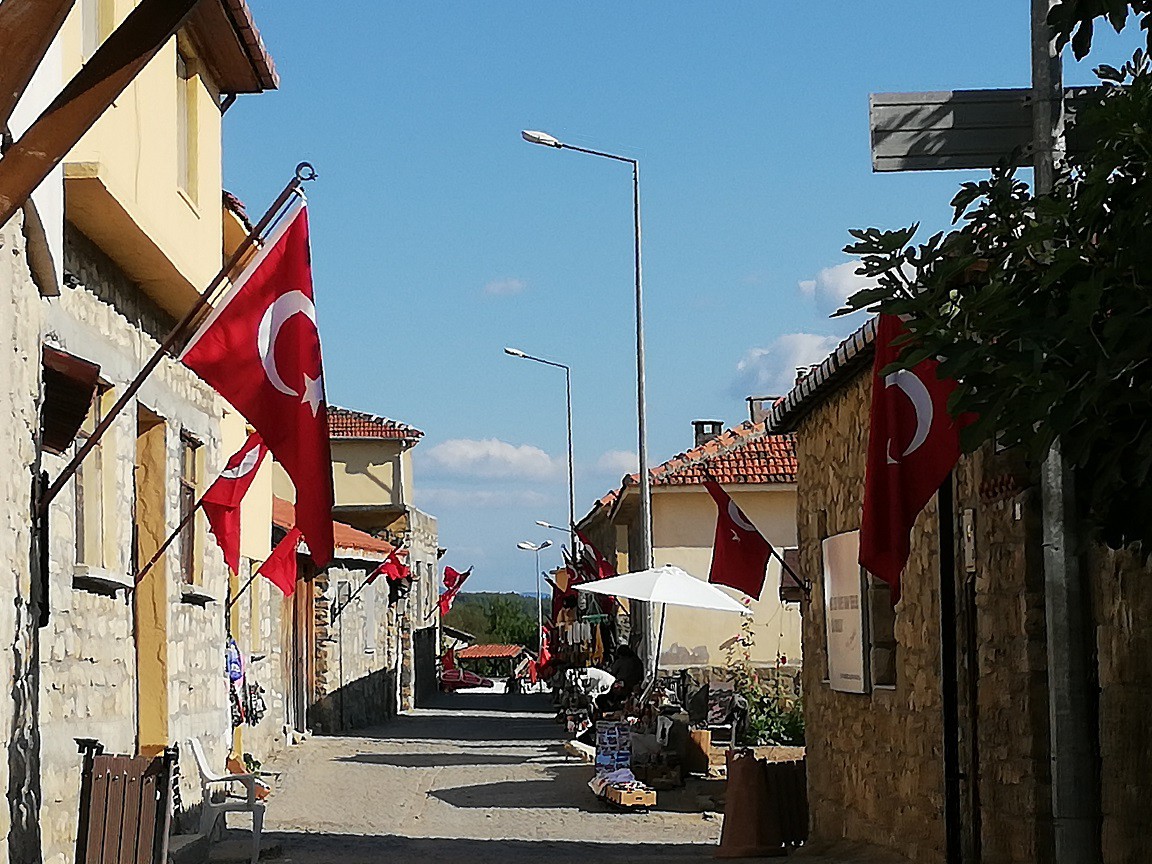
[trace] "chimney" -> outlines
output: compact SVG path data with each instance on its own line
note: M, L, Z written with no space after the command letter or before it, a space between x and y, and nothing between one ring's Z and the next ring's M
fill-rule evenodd
M723 433L723 422L714 420L697 420L692 422L694 437L694 446L699 446Z
M764 421L780 397L774 396L765 396L763 397L747 397L747 401L749 408L749 414L750 420L754 423L759 423Z

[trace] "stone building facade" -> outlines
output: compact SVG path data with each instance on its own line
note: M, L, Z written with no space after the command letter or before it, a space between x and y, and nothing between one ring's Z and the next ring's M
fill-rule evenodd
M1053 861L1045 606L1037 469L1016 450L998 451L990 446L962 459L953 473L954 571L942 578L938 505L932 500L916 520L899 603L892 609L885 586L878 589L861 573L866 677L873 678L860 694L831 687L823 541L860 528L871 386L871 324L852 336L776 407L768 419L771 429L796 432L800 573L811 582L811 594L803 605L804 681L811 839L814 846L847 842L878 845L914 863L945 861L944 705L941 642L942 626L955 628L959 772L958 788L963 860L1003 864ZM1148 826L1152 824L1152 754L1144 731L1152 688L1152 640L1142 623L1152 616L1152 572L1139 554L1092 547L1083 558L1091 587L1097 639L1099 789L1082 790L1100 801L1104 864L1133 864L1147 859ZM941 622L941 598L951 592L957 615ZM877 644L877 635L893 633L895 643Z

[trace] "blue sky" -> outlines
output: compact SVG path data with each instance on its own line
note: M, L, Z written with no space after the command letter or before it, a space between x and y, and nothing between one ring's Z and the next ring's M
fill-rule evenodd
M641 160L650 455L654 465L690 446L692 419L745 420L745 396L783 393L797 363L817 361L854 323L826 317L856 282L841 251L849 227L947 224L949 199L964 174L871 174L867 120L868 93L1028 85L1028 2L801 4L416 2L249 0L283 78L280 92L241 98L225 118L225 183L258 215L302 159L313 161L321 177L310 188L316 287L330 401L395 418L427 432L416 452L416 504L439 518L446 565L476 567L471 589L532 591L534 562L515 542L562 536L534 526L536 518L564 524L567 502L563 373L502 354L508 344L573 367L578 516L618 481L636 454L630 174L626 165L523 143L520 129L543 129L570 143L622 153ZM1090 60L1117 62L1137 39L1104 38ZM1067 61L1067 83L1089 83L1090 64Z

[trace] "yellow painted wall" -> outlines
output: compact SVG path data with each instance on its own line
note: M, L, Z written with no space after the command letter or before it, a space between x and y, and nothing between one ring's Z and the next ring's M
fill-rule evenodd
M204 70L197 65L190 46L181 46L198 74L194 114L197 120L195 188L184 194L177 183L177 37L168 42L68 155L66 164L87 163L98 166L99 177L109 191L191 284L202 289L219 270L222 226L220 200L222 184L220 96ZM62 31L64 78L69 79L82 65L81 3L75 4ZM135 6L134 0L106 0L113 23L119 23Z
M411 466L409 454L400 455L400 442L381 439L359 439L355 440L333 440L332 456L336 506L366 506L386 504L402 504L401 491L398 487L396 473L398 461L403 459L402 473L405 480L411 477Z
M716 505L703 487L654 488L653 501L654 565L673 563L700 579L707 580L715 531ZM668 606L660 666L667 668L682 666L723 666L726 658L719 645L739 632L741 622L738 615ZM759 665L774 665L778 653L786 656L790 665L798 664L801 656L800 617L797 606L786 607L778 601L780 567L774 559L770 562L761 600L753 602L755 644L751 659ZM796 545L796 487L781 485L750 488L734 486L727 489L740 508L778 550ZM739 600L744 595L721 586L728 593Z

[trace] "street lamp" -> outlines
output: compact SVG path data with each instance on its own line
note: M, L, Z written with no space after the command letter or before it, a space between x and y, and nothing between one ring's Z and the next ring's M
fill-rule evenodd
M551 540L546 540L537 545L527 541L522 541L516 544L518 549L534 552L536 557L536 572L538 623L537 633L538 641L538 646L542 637L542 627L543 623L542 612L542 588L540 580L541 573L540 564L540 552L545 549L553 545Z
M575 536L574 469L573 444L573 427L570 367L564 364L548 360L528 354L518 349L505 347L503 352L513 357L529 360L564 370L566 385L567 417L568 475L570 542L573 553L576 547Z
M565 533L569 533L569 530L542 520L537 520L535 524L542 527L558 531Z
M559 149L566 149L632 165L634 218L635 311L636 331L637 391L637 412L640 498L641 543L638 571L648 569L652 566L651 500L651 488L648 466L646 439L645 371L641 252L641 232L638 160L563 143L550 134L541 131L525 130L521 132L523 140L533 144Z

